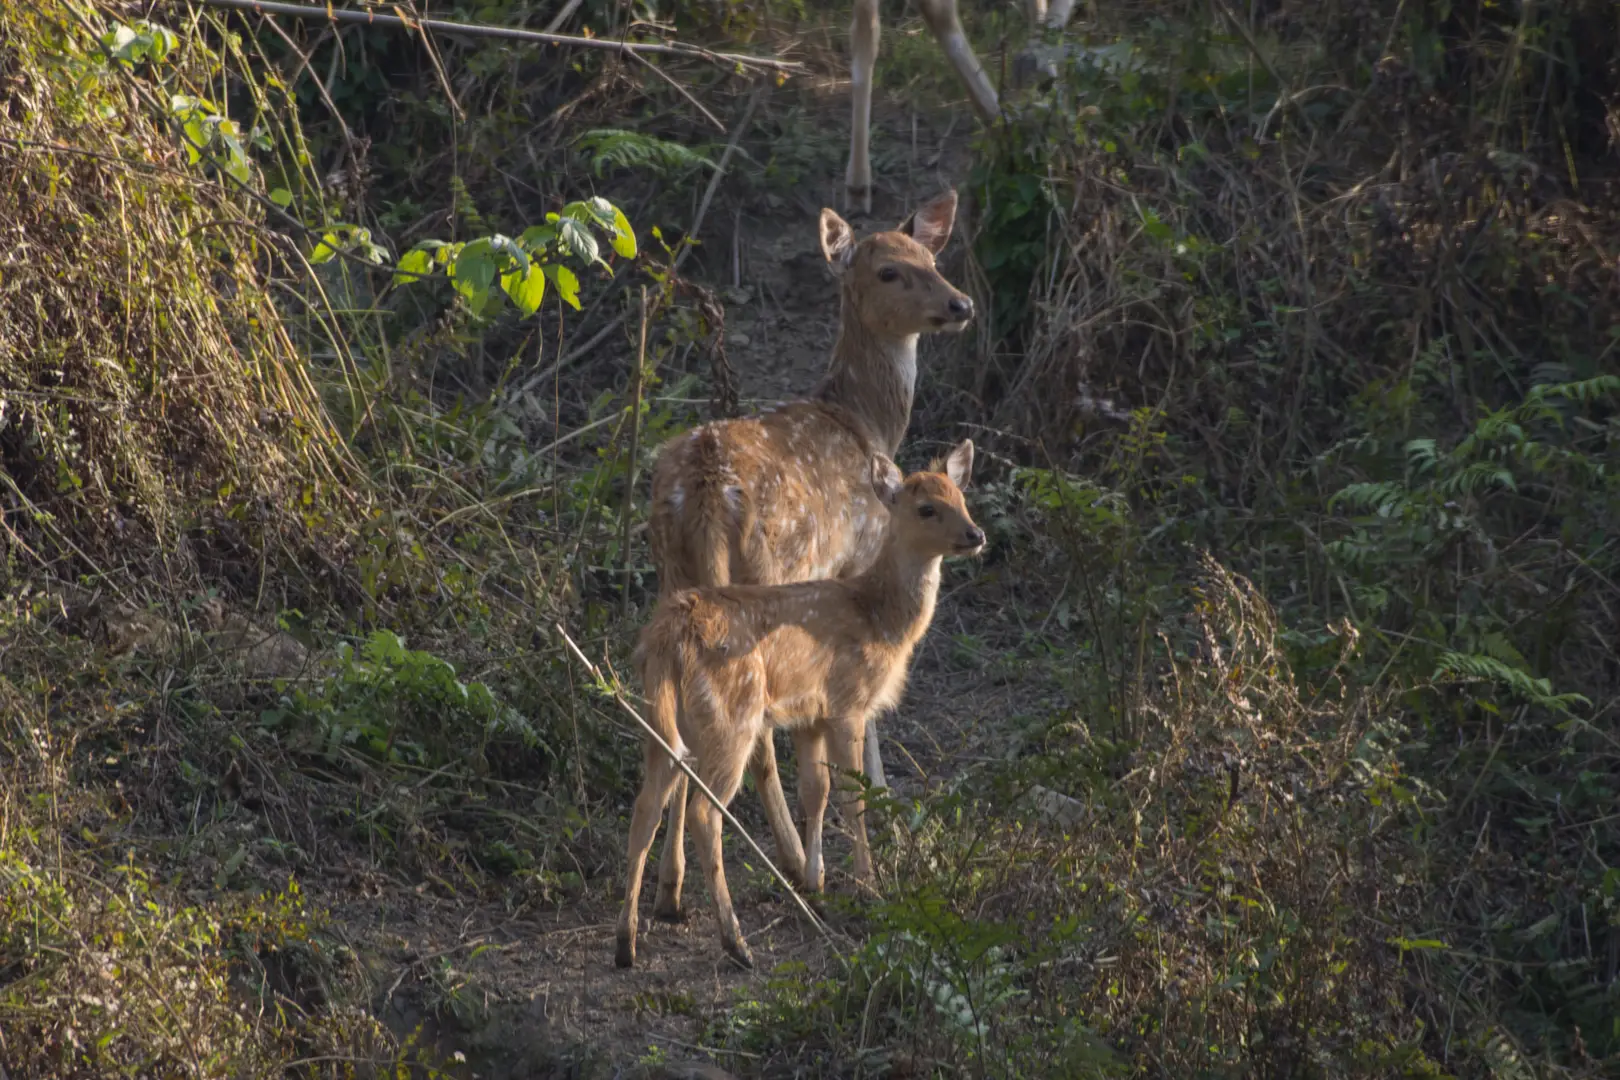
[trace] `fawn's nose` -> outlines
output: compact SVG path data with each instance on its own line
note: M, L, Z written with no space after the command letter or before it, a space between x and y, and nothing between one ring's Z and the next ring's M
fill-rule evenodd
M972 317L974 309L973 301L968 297L959 295L951 299L948 303L948 309L952 316L964 321Z
M970 526L966 531L964 539L964 547L975 548L982 546L986 540L986 536L982 529L976 526Z

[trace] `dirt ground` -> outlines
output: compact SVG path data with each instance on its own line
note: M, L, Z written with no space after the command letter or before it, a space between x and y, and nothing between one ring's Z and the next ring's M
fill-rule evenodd
M643 930L635 969L619 972L612 963L623 870L589 882L580 900L553 912L513 917L496 905L447 901L418 893L410 903L360 896L323 897L338 923L365 928L356 952L374 957L389 1024L402 1034L419 1025L441 1048L466 1054L468 1074L482 1077L688 1075L637 1066L653 1050L675 1061L710 1062L739 1076L759 1075L771 1064L734 1051L717 1058L703 1048L704 1033L739 1002L754 998L782 964L804 964L796 978L815 980L836 970L825 942L760 868L746 871L742 841L727 835L728 873L756 967L739 972L724 957L695 858L689 863L686 924L668 925L650 918L658 847L653 852L643 903ZM727 302L728 354L745 410L805 392L822 373L836 333L838 296L819 249L816 220L822 205L843 209L841 169L791 193L780 208L716 203L704 243L728 250L726 273L709 276ZM967 634L985 648L1017 639L1020 633L995 600L995 584L977 580L943 593L934 627L918 654L906 700L882 725L886 768L897 795L904 800L995 751L995 723L1038 706L1054 690L1008 679L952 643ZM894 226L918 203L965 178L972 121L965 104L930 115L881 100L874 119L878 190L873 215L847 215L860 233ZM421 983L421 972L447 959L475 990L484 1013L470 1024L440 1026ZM775 90L778 96L798 95L820 124L847 139L847 80L829 77ZM750 783L732 809L770 851L769 835ZM836 888L846 849L831 816L831 888ZM948 273L961 265L961 220L942 264ZM790 746L779 741L783 770L792 770ZM852 918L827 909L833 927ZM926 346L920 379L929 379Z

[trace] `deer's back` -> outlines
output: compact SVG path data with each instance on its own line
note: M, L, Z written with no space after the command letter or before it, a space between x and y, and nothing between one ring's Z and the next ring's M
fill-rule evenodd
M699 585L772 584L851 575L870 565L881 541L884 515L866 479L871 444L835 405L805 401L791 403L755 416L708 424L670 440L662 449L653 471L648 541L663 593ZM729 546L729 580L712 580L713 546L723 543Z

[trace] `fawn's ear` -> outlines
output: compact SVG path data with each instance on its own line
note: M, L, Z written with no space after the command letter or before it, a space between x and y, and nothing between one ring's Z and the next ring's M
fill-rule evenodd
M974 447L971 439L966 439L951 450L945 460L945 472L959 489L965 489L970 479L974 454Z
M819 228L821 245L825 257L835 273L841 274L852 265L855 249L855 240L853 228L833 210L824 208L821 213Z
M873 453L870 462L870 478L875 493L885 505L892 506L897 503L902 487L903 478L896 464L886 456L880 453Z
M946 246L952 231L958 203L957 193L953 190L948 190L919 208L898 227L898 231L911 237L937 256Z

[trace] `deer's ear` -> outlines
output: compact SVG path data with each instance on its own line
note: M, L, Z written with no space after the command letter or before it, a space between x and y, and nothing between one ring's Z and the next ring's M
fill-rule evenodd
M974 454L974 447L970 438L953 448L947 456L945 463L945 472L959 489L965 489L970 479Z
M842 273L852 264L855 250L855 240L853 228L833 210L824 208L821 213L819 226L821 246L826 259L836 273Z
M887 506L893 506L898 502L903 480L901 473L893 461L881 453L873 453L870 462L870 476L875 495Z
M911 237L937 256L945 247L951 235L957 210L958 198L955 190L947 190L919 208L899 226L898 231Z

